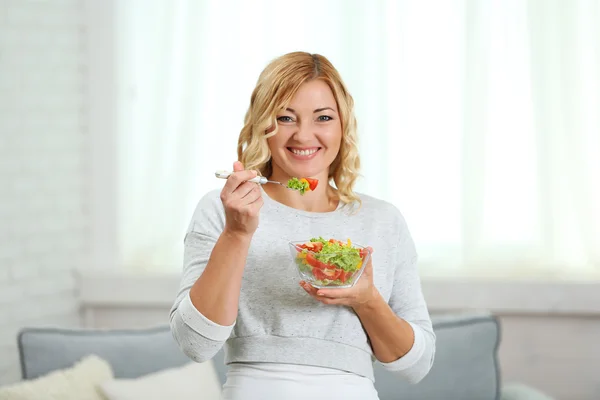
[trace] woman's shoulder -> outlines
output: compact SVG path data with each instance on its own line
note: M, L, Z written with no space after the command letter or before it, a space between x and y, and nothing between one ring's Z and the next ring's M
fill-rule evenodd
M199 226L213 229L217 232L222 230L225 221L224 212L224 208L220 198L221 189L214 189L205 193L198 201L193 214L192 220L190 223L188 230L194 230Z
M385 237L393 242L392 247L403 258L410 259L416 256L416 248L406 221L403 215L397 206L388 201L364 194L358 193L362 202L362 206L359 212L367 219L377 225L377 231L380 236Z
M222 189L220 188L216 188L206 192L201 197L198 204L205 207L222 207L222 203L220 197Z
M380 218L398 222L404 225L405 221L404 217L398 207L391 202L366 194L356 192L361 201L361 205L359 211L359 213L370 217Z

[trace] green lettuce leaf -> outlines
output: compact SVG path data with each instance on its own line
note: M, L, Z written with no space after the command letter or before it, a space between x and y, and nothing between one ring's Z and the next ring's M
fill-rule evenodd
M309 182L302 181L301 180L295 177L288 180L287 185L288 188L293 189L299 191L302 196L310 187L308 183Z
M359 249L352 247L344 246L338 243L331 243L320 236L319 238L312 238L310 242L320 242L323 244L323 248L319 253L315 253L315 258L320 261L325 263L334 265L346 271L356 271L361 259Z

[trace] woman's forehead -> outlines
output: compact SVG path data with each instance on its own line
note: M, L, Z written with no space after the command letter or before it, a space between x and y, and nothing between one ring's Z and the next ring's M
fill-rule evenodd
M289 103L286 108L292 109L295 112L313 112L316 110L324 108L332 108L333 110L337 110L335 97L328 84L320 80L314 80L302 84Z

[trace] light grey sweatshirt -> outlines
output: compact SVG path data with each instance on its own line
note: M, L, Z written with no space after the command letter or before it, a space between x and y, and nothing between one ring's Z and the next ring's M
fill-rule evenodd
M331 212L315 213L294 209L273 200L263 191L264 204L260 214L258 227L251 242L243 276L237 319L232 326L221 326L203 316L191 303L189 290L204 270L212 250L224 227L225 216L218 189L208 193L199 202L185 236L184 265L180 289L170 313L170 322L172 333L183 352L198 363L209 360L225 345L225 363L240 362L269 362L321 366L352 372L373 379L373 363L375 359L368 337L357 315L350 307L323 304L310 297L298 284L300 279L288 247L288 241L307 240L314 237L335 238L344 241L349 238L355 243L374 248L372 259L374 284L395 313L410 324L414 331L415 340L410 351L398 360L383 364L386 369L394 371L409 382L417 383L426 375L432 366L435 350L435 337L418 276L416 250L403 217L392 204L361 194L362 206L357 213L351 214L346 206Z

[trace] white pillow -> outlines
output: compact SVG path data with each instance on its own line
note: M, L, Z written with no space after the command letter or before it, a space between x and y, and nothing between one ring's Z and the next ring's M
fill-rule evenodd
M108 363L95 355L91 355L84 358L70 368L55 371L35 379L22 381L0 388L0 400L105 400L98 388L100 383L113 378L113 371Z
M110 400L162 400L167 399L188 400L218 400L221 396L221 385L215 370L211 362L198 363L192 362L181 367L163 370L134 379L118 379L106 381L100 385L101 391Z

